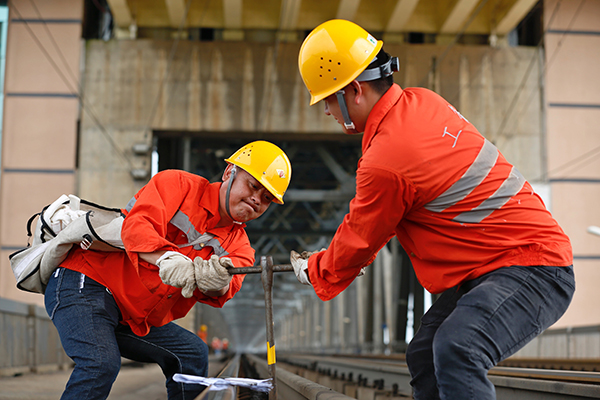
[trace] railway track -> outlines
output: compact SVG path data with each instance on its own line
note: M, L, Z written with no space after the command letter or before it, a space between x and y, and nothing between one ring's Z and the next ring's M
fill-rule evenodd
M276 379L276 393L264 394L232 391L204 392L197 400L269 399L290 400L312 399L327 400L345 400L349 399L370 400L388 399L395 400L406 400L411 398L410 375L402 355L386 356L343 356L286 353L278 355ZM600 360L544 360L522 359L505 362L491 370L489 375L496 388L498 400L559 400L596 399L600 398L600 372L598 372ZM229 371L238 371L245 377L265 379L271 375L264 355L247 355L232 359L228 365ZM238 376L222 371L219 376ZM539 368L551 365L553 368Z

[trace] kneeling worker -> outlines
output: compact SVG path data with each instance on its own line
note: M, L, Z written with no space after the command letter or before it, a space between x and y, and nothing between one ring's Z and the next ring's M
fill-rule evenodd
M288 157L279 147L263 140L247 144L228 158L221 182L211 183L205 178L179 170L168 170L158 173L134 196L125 209L121 235L126 251L106 252L85 250L74 247L52 276L45 291L45 303L47 311L58 330L65 351L76 364L61 399L106 399L120 369L122 357L137 361L159 364L165 376L169 399L194 399L204 387L196 385L186 385L173 381L172 376L176 373L207 376L208 350L206 343L195 334L171 322L186 315L197 302L220 308L241 289L243 275L229 275L227 268L254 265L254 253L244 229L244 223L262 216L272 202L283 204L283 196L291 179L291 167Z
M418 331L408 346L406 358L411 375L415 399L495 399L494 386L486 376L489 369L518 350L560 318L568 307L575 289L571 242L528 182L476 128L450 104L437 94L424 88L402 88L393 82L392 72L399 70L398 59L382 51L383 43L352 22L333 19L315 28L304 41L299 54L300 73L311 95L311 105L323 100L326 114L334 117L347 133L363 132L361 157L356 174L356 194L328 249L305 257L293 252L291 260L300 281L313 286L316 293L323 300L330 300L348 287L364 267L371 263L380 249L395 235L409 256L419 281L430 293L443 293L423 317Z

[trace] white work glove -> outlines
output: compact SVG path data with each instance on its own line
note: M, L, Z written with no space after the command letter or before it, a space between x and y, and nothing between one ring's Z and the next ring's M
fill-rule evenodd
M299 282L305 285L311 285L308 275L308 260L310 256L318 252L324 251L327 249L323 248L319 251L310 252L305 251L300 254L292 250L290 254L290 260L297 278Z
M290 260L297 278L300 283L307 285L311 285L308 275L308 258L312 255L319 252L325 251L327 249L323 248L319 251L311 252L305 251L300 254L292 250L290 254ZM358 277L365 275L366 271L366 267L363 267L357 276Z
M188 257L178 252L171 251L167 251L157 260L156 264L159 269L159 275L161 279L165 284L179 288L182 288L182 293L183 297L188 298L192 297L193 293L197 286L196 285L194 262Z
M209 260L204 260L200 257L196 257L194 261L195 271L195 278L197 287L203 292L220 290L229 284L233 276L228 272L227 267L234 267L231 259L225 257L220 258L216 255L212 255Z
M309 280L308 275L308 260L302 257L302 255L293 250L292 250L290 254L290 259L292 267L293 266L295 274L299 282L305 285L310 285L312 286Z

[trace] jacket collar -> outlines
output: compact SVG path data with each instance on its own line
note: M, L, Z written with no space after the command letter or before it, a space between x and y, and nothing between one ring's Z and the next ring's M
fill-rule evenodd
M393 84L379 100L374 106L368 116L364 134L363 133L362 146L362 153L364 154L369 147L377 132L380 124L389 111L398 101L403 92L402 88L398 84Z

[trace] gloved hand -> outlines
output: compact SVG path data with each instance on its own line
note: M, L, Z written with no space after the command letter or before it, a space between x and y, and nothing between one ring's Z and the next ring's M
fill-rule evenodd
M216 255L212 255L209 260L204 260L200 257L196 257L194 261L195 271L195 278L197 287L203 292L220 290L229 284L232 278L227 269L227 267L234 267L231 259L224 257L220 258Z
M182 288L182 297L191 298L196 287L196 283L194 267L194 262L188 257L178 252L171 251L167 251L157 260L156 264L159 269L159 275L161 279L165 284L179 288Z
M312 255L319 252L325 251L327 249L323 248L321 250L312 252L304 251L300 254L292 250L290 254L290 260L297 278L299 282L303 284L312 286L308 277L308 258Z
M309 280L308 275L308 257L304 258L303 255L308 252L304 252L301 254L297 253L296 251L292 250L290 254L290 259L292 267L293 266L295 274L299 282L305 285L310 285L312 286Z

